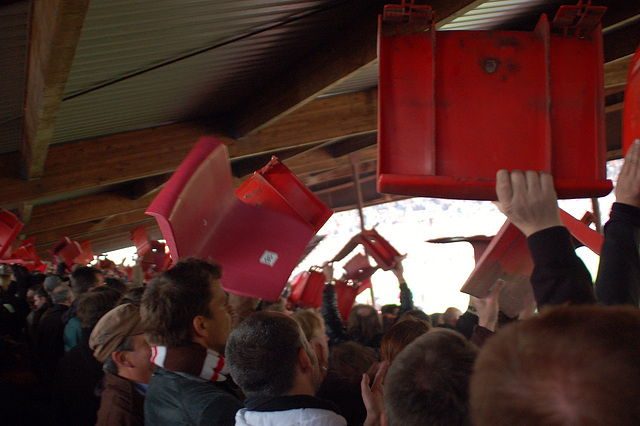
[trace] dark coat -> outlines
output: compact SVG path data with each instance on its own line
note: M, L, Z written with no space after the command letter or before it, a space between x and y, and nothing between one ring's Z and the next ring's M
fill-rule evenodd
M144 425L144 402L145 398L135 387L133 382L118 376L105 372L105 388L101 396L100 407L97 414L97 421L96 426L109 426L113 425L130 426L140 426Z
M91 426L95 425L97 417L96 415L100 404L100 393L102 386L102 379L104 375L102 368L102 364L93 357L93 353L88 345L89 330L83 330L82 337L80 343L64 354L56 370L52 386L53 391L52 412L52 418L57 424L67 426L71 425L78 426L84 425Z
M185 373L173 372L156 366L147 391L144 408L145 414L145 424L152 425L235 425L235 414L243 406L237 395L238 388L230 380L223 382L211 382Z

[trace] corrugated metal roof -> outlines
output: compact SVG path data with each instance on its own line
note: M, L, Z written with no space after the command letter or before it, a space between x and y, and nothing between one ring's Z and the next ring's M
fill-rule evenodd
M22 131L24 100L26 81L26 74L28 35L28 21L30 2L24 1L0 7L0 32L3 36L0 45L0 101L0 153L16 151L20 148Z
M258 0L215 1L179 0L127 1L93 0L90 5L60 110L54 135L54 143L155 126L196 116L204 109L210 114L227 112L250 99L253 92L260 89L259 85L285 71L287 66L318 45L336 28L340 27L357 12L350 1L292 1Z
M508 22L520 19L539 9L543 6L559 2L547 0L489 0L481 4L448 22L442 25L435 24L439 31L450 30L489 30L504 26ZM362 69L355 75L324 92L323 97L364 90L378 86L378 65L377 61Z

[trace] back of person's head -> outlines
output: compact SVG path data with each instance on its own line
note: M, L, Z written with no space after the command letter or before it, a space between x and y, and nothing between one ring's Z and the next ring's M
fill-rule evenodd
M390 329L386 331L382 339L381 346L381 360L392 362L403 349L417 338L431 329L430 325L424 321L413 319L410 317L393 325Z
M468 425L468 386L478 349L459 333L448 329L434 328L411 343L398 355L390 367L384 383L385 401L385 411L389 425Z
M128 288L124 281L120 279L112 277L106 277L104 283L105 286L113 289L118 291L122 294L124 295L128 290Z
M309 342L316 338L322 337L321 334L324 333L325 326L322 316L309 307L308 309L301 309L296 311L292 314L292 318L296 320L300 326L306 338Z
M372 364L378 361L378 357L375 351L356 342L351 341L347 341L333 347L329 357L329 368L335 371L345 377L362 378L362 375L368 371Z
M297 369L297 364L300 348L305 348L309 357L315 358L310 350L298 323L288 315L276 312L258 312L245 319L231 334L228 340L225 354L230 372L236 382L242 389L247 397L260 396L279 396L287 394L293 387Z
M43 285L46 291L50 294L52 293L55 288L62 284L62 282L61 278L55 275L52 275L45 278Z
M134 305L140 308L142 296L145 290L145 287L134 287L136 288L131 288L125 293L120 302L120 304L124 304L129 303Z
M375 308L369 305L359 304L353 307L347 321L347 333L359 342L365 343L370 342L376 338L382 331L382 326L380 318Z
M71 290L69 286L61 285L55 287L51 293L51 299L54 304L67 304L67 305L71 303L73 299L73 295Z
M74 269L74 270L70 278L70 285L77 299L82 294L99 285L101 271L93 267L82 266Z
M150 281L143 294L140 309L141 317L147 331L147 336L151 344L176 347L189 345L193 340L193 319L200 315L207 317L211 316L209 305L212 297L211 288L211 280L219 280L223 274L220 265L200 259L190 258L178 262L170 269L155 277Z
M489 425L640 425L640 387L638 383L640 370L640 311L636 308L586 306L582 307L557 307L536 318L505 326L482 347L471 382L471 417L478 426Z
M80 321L80 328L92 330L101 317L116 306L122 294L112 289L103 286L94 288L78 297L77 311L77 315Z
M454 307L448 307L442 315L442 318L444 325L454 327L458 319L461 315L462 314L460 310Z
M398 321L411 320L419 320L431 325L431 320L430 316L423 311L419 309L412 309L404 313L399 317Z

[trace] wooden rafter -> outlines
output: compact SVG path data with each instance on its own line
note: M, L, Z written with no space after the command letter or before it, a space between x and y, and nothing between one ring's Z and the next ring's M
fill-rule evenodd
M23 173L27 179L38 178L42 176L57 116L88 7L90 0L60 0L56 1L34 1L31 16L31 30L24 124L24 136L22 149L23 161Z

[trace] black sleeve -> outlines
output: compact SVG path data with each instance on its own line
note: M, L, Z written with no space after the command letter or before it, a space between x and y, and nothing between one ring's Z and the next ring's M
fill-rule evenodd
M326 284L323 292L322 313L325 323L326 330L330 345L334 345L346 341L347 337L346 328L339 313L337 306L337 298L335 292L335 286L331 284Z
M531 276L531 283L536 302L539 309L545 305L576 304L595 304L595 297L591 275L582 261L577 255L568 229L562 226L557 226L539 231L531 235L527 239L528 246L534 262L534 267Z
M399 286L400 286L400 303L399 316L408 311L414 309L413 296L411 291L408 286L406 282L402 282Z
M640 228L640 209L630 205L619 203L614 203L611 210L610 217L604 228L604 242L602 248L596 284L596 292L598 300L605 305L631 304L638 307L640 299L640 256L638 250L638 232Z

